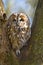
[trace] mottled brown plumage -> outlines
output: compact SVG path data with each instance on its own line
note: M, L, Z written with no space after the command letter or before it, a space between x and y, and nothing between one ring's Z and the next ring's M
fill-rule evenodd
M27 16L23 13L18 13L20 14L12 14L9 18L7 22L7 33L10 44L11 42L12 48L17 50L22 48L26 43L29 38L30 38L31 32L30 26L30 22Z

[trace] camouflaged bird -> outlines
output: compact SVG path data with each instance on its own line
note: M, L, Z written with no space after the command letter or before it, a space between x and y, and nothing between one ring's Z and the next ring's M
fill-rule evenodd
M6 13L3 13L4 11L2 13L0 12L2 15L0 15L0 44L1 44L5 43L1 41L6 41L5 42L8 40L9 43L12 49L15 50L16 54L18 55L20 53L20 49L24 46L25 46L27 41L30 37L31 35L30 22L28 18L28 16L23 13L16 14L18 13L14 14L14 12L7 20ZM1 32L3 29L3 33ZM2 12L2 9L1 10ZM6 35L5 36L5 34L6 34ZM6 38L6 39L5 40L5 38ZM1 40L1 39L2 39L3 40Z
M31 35L30 22L27 16L23 13L18 13L20 14L12 14L9 18L7 22L8 22L6 28L7 26L6 30L7 28L7 33L9 41L9 43L11 43L13 49L17 51L18 50L19 50L18 53L19 53L21 48L25 45L27 41L30 37Z
M7 44L9 43L11 47L12 50L15 50L16 53L16 55L20 54L20 50L22 47L25 46L27 43L26 44L27 40L29 40L30 37L31 37L31 28L33 23L33 18L34 18L35 10L36 10L37 2L39 1L37 0L35 4L35 0L30 0L28 1L28 0L17 0L17 1L15 0L15 1L12 1L12 0L0 0L1 4L0 4L0 44L4 43L2 41L4 41ZM4 3L4 7L3 7L3 3ZM34 1L34 4L32 4L33 2ZM4 2L2 3L2 1ZM7 3L7 4L6 4ZM15 4L16 4L16 5ZM3 31L2 30L3 30ZM2 32L1 32L2 31ZM3 32L3 33L2 33Z

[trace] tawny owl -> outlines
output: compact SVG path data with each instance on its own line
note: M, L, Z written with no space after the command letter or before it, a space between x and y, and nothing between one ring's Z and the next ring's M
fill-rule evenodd
M30 37L31 33L30 24L30 20L29 22L28 16L23 13L18 13L20 14L13 14L9 17L7 25L7 31L9 42L11 43L13 50L17 50L16 51L17 56L20 52L20 49L25 45L27 41Z

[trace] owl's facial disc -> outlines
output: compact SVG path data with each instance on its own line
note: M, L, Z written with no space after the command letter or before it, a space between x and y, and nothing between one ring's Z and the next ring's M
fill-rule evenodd
M24 13L20 13L18 19L18 23L21 28L27 28L28 27L27 22L28 24L28 18Z
M20 13L19 16L19 20L22 21L27 21L28 20L27 16L23 13Z
M17 14L12 14L9 18L8 20L10 24L11 22L11 26L14 26L12 27L16 26L17 20Z
M12 14L9 18L10 21L17 21L17 14Z
M15 14L13 18L13 21L17 21L17 15Z

